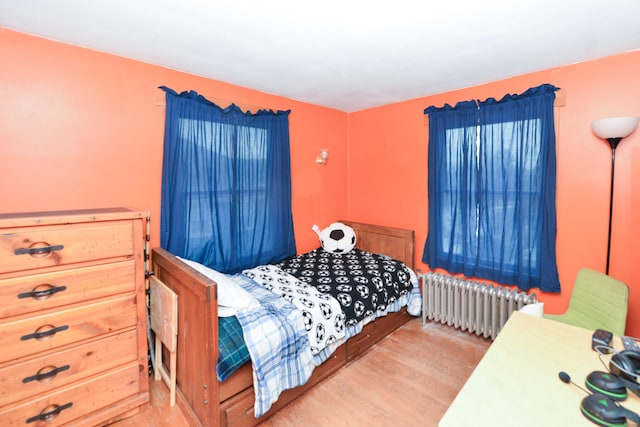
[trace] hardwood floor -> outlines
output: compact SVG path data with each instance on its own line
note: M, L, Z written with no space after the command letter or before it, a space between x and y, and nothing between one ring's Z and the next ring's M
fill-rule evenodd
M112 427L172 427L187 427L190 426L176 403L172 408L169 404L169 389L163 381L155 381L152 374L149 379L150 383L150 405L144 412L111 424Z
M490 345L492 341L437 323L429 323L423 326L419 318L411 320L360 357L260 424L261 427L291 427L303 425L307 427L376 425L381 426L436 426L438 422ZM169 408L167 387L161 382L151 380L151 404L149 409L143 413L114 424L118 427L149 426L187 426L186 422L177 406Z

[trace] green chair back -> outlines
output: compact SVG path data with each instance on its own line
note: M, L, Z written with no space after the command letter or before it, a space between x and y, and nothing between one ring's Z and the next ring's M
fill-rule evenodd
M605 274L585 268L579 271L571 295L569 305L565 313L559 315L545 314L543 317L593 330L598 329L605 329L618 336L624 335L627 315L629 290L626 284Z

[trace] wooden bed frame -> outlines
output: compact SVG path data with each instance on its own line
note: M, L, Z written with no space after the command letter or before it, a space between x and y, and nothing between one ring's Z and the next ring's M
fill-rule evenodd
M200 426L252 426L258 424L356 357L410 319L405 309L377 319L364 327L363 331L339 347L326 362L315 368L313 375L305 385L283 392L277 401L263 417L256 420L253 409L254 397L251 364L246 364L221 384L216 378L216 363L218 356L217 302L216 283L193 269L165 250L156 247L152 252L153 271L156 277L172 289L178 296L177 398L177 402L191 425ZM354 228L357 238L357 247L363 250L385 254L405 263L408 267L413 268L414 245L414 232L410 230L345 221L340 221Z

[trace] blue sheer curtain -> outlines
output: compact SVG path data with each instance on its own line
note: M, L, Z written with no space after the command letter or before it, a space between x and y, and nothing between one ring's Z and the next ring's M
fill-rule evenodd
M557 88L546 84L528 90L520 95L508 95L499 101L492 98L482 102L472 101L460 102L456 106L430 107L424 110L429 116L428 190L429 204L429 231L423 254L423 261L433 268L442 268L452 273L461 273L466 276L484 278L528 290L533 287L550 292L560 292L556 260L556 213L555 202L556 168L553 105Z
M260 111L254 114L242 112L236 105L223 109L193 91L178 93L166 87L161 87L166 93L166 112L162 180L161 215L161 246L176 255L197 261L224 273L235 273L245 268L267 263L275 263L296 253L291 206L291 191L288 111Z

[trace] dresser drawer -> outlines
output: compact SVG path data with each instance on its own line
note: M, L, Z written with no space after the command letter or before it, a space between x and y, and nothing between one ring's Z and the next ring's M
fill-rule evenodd
M42 395L13 406L0 409L0 418L3 426L42 426L51 427L63 425L85 416L90 413L107 407L117 402L140 393L139 373L140 369L138 363L132 363L122 367L71 385L46 395ZM40 417L44 417L49 414L45 421L38 421Z
M111 221L102 223L88 223L15 228L0 230L0 274L54 266L63 265L122 256L132 256L134 251L132 221Z
M128 295L63 310L40 313L32 317L0 323L0 363L46 351L82 340L97 337L103 334L137 326L136 299L135 295Z
M114 335L60 351L53 352L18 363L0 367L0 407L61 387L99 373L136 360L137 348L137 332L133 330L125 333Z
M66 270L59 272L33 275L16 278L0 280L0 301L4 302L0 308L0 319L4 318L67 305L87 300L91 300L119 293L135 292L135 263L133 259L109 264Z

